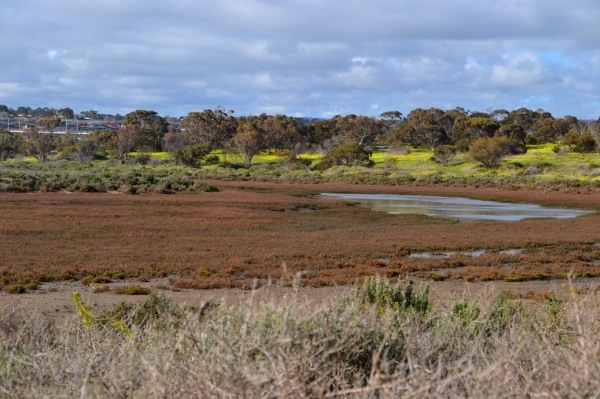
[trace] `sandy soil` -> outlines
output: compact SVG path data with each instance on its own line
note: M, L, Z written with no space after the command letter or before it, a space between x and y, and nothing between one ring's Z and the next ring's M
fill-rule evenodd
M155 293L161 292L172 299L177 305L197 305L209 300L219 300L229 306L264 302L278 304L284 304L295 301L313 306L327 306L333 298L350 295L355 290L353 286L311 288L303 287L297 289L280 286L276 284L256 290L224 289L196 290L178 290L162 289L167 283L167 279L154 279L149 282L124 281L108 284L112 288L120 285L135 284L150 288ZM145 299L145 296L117 295L112 292L94 293L87 287L78 282L56 282L41 285L38 290L18 295L0 292L0 319L17 308L24 315L30 315L37 311L53 320L58 324L63 323L69 318L76 317L75 307L70 294L79 290L85 302L93 306L94 313L99 313L121 302L134 303ZM524 294L531 291L544 293L553 290L562 300L568 300L568 292L565 280L547 280L549 281L507 282L503 281L485 282L445 281L438 282L430 281L424 283L430 286L430 297L436 306L448 309L453 298L467 297L476 300L485 300L508 290L518 294ZM600 278L575 279L572 284L576 288L600 286ZM524 300L525 305L533 305L534 301ZM417 286L421 283L415 280Z

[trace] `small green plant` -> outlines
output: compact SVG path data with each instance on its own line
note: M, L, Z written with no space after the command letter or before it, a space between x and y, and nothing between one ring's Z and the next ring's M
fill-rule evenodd
M509 276L508 276L504 278L504 281L511 282L520 282L525 281L525 278L522 276L518 274L513 275Z
M463 299L459 301L455 301L452 303L451 314L453 319L460 321L463 326L468 326L475 322L479 316L480 312L480 308L475 304L470 302L467 298L463 298Z
M413 294L413 282L409 280L405 285L399 284L392 286L387 279L380 279L371 276L366 278L364 284L357 289L355 297L358 303L364 305L376 305L379 309L390 308L402 310L411 308L419 312L424 313L430 308L430 304L428 296L429 286L425 286L419 293Z
M142 287L139 285L125 285L127 286L115 287L114 290L113 290L115 294L136 295L147 295L151 294L151 290L150 289L146 287Z
M26 288L24 285L20 284L14 284L10 285L7 285L5 289L7 293L14 294L20 294L26 292Z
M506 295L502 292L495 300L491 311L487 321L487 329L488 333L494 331L502 331L506 329L513 318L523 311L521 301L507 299Z
M565 311L561 305L561 301L558 299L553 291L550 291L548 296L544 300L544 304L543 308L549 318L551 325L555 328L565 323L564 315Z
M118 330L125 334L121 326L117 321L120 319L124 326L129 329L134 326L140 327L152 321L160 320L170 305L170 300L164 294L160 293L158 295L150 293L146 299L135 304L130 304L122 302L107 310L102 313L95 318L95 322L103 326L111 325Z
M85 326L86 328L90 329L92 326L94 317L91 311L93 309L82 300L79 291L71 292L71 296L76 304L77 312L79 316L81 324Z
M130 329L125 325L121 319L116 319L112 324L113 327L118 331L122 333L125 337L130 338L132 334Z
M209 277L213 275L217 274L218 270L216 268L212 267L203 266L195 270L195 274L200 277Z
M99 293L108 292L110 289L108 285L96 285L92 283L89 286L93 293Z

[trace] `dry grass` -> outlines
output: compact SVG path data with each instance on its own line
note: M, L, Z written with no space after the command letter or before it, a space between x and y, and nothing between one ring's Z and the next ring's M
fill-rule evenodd
M553 297L543 298L535 309L525 309L519 301L490 295L478 302L465 298L455 300L448 308L426 309L422 293L406 301L404 285L399 292L385 281L367 283L354 297L333 299L319 308L290 299L282 306L251 302L233 307L210 303L194 308L173 307L163 296L153 296L136 306L122 304L101 315L94 315L84 303L79 304L80 317L61 327L51 326L39 315L27 316L11 308L0 316L0 396L5 397L101 398L110 397L145 398L149 397L270 398L375 398L594 397L600 384L600 297L592 292L580 297L573 291L570 301L560 302Z
M365 276L379 274L394 277L411 276L474 279L520 279L563 278L572 268L581 276L600 276L600 267L594 262L600 258L599 249L592 244L600 242L598 214L567 220L529 220L513 223L488 222L457 225L449 221L412 215L393 216L332 200L321 200L307 196L320 191L340 191L403 192L406 188L391 187L284 185L235 182L223 182L223 192L171 196L153 195L140 196L101 194L0 194L0 286L57 280L81 280L85 283L101 284L126 278L146 279L175 275L181 279L175 281L175 288L252 287L256 278L258 286L267 283L269 278L289 285L293 277L302 272L301 284L313 286L353 283ZM581 207L600 210L600 195L472 190L449 190L423 188L422 193L441 193ZM514 257L490 253L481 258L457 257L448 260L419 260L406 257L409 252L445 250L502 249L523 248L527 253ZM391 264L381 263L379 259L389 259Z

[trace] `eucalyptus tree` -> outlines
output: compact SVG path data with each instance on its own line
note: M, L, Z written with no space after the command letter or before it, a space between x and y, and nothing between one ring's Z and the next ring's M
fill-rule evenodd
M299 124L297 119L293 117L284 115L277 115L273 117L268 117L262 121L262 126L267 138L269 147L286 150L288 153L291 160L295 159L296 157L297 146L309 141L305 134L307 129L303 129Z
M22 146L23 151L28 155L36 159L41 163L45 162L56 147L57 140L54 134L40 132L36 127L26 127L21 134Z
M447 142L452 133L452 129L454 120L452 115L438 108L432 108L426 109L416 108L409 113L406 118L406 123L410 125L415 131L415 140L419 145L423 145L430 148L434 148L438 145Z
M260 123L255 120L247 120L239 126L233 140L235 147L244 155L246 167L250 167L252 158L262 150L265 149L268 143L268 138Z
M62 119L58 116L53 116L51 117L46 117L38 119L35 124L42 132L48 134L53 135L57 130L63 123Z
M324 147L326 142L331 140L337 134L336 123L336 118L331 119L319 120L315 121L312 125L305 127L304 131L305 130L311 144L317 145L323 147Z
M196 143L205 145L212 149L223 146L226 142L232 138L236 131L237 125L233 116L234 110L226 111L224 107L218 106L213 110L207 109L201 112L190 112L181 122L180 126L181 134Z
M339 136L346 140L354 141L361 146L373 143L383 130L383 125L380 121L373 117L361 116L357 116L352 114L345 117L337 117L336 122L336 129Z
M519 109L511 111L502 121L503 124L514 124L521 125L526 132L529 132L538 119L538 112L524 108L519 108Z
M481 138L488 138L493 136L500 127L500 124L496 121L490 118L476 117L472 117L465 122L465 125L469 134L470 138L474 140Z
M4 161L13 156L18 152L18 148L20 143L20 135L15 134L3 129L0 129L0 161Z
M61 118L57 116L42 118L36 121L36 127L26 127L21 135L22 144L22 148L25 153L43 163L47 160L50 155L56 148L58 141L57 137L55 134L56 130L63 124Z
M535 124L534 127L536 128L532 135L538 143L557 142L561 140L566 135L571 132L578 136L584 133L587 129L587 125L582 126L580 121L576 117L570 116L565 116L564 118L550 119L544 119Z
M428 148L431 148L432 150L439 145L445 143L447 135L446 137L444 130L438 125L433 124L429 125L423 125L415 130L415 134L420 144Z
M419 138L416 133L416 131L409 123L404 123L399 125L396 129L389 134L389 139L390 143L397 145L409 145L415 148L419 146L420 142Z
M116 135L113 136L112 141L112 150L119 161L124 164L127 157L137 146L142 137L142 130L139 125L129 124L120 128Z
M588 126L588 130L591 137L596 141L597 147L599 150L600 148L600 118L598 118L598 120L590 122Z
M398 111L387 111L380 114L379 118L381 125L382 135L385 140L389 140L391 132L395 131L403 122L404 120L402 113Z
M525 144L525 140L527 135L525 131L521 125L513 124L507 124L502 126L494 133L498 136L504 136L521 143Z
M162 139L168 131L168 122L157 114L157 112L149 110L137 110L126 115L122 123L125 126L135 126L137 129L138 140L137 144L142 147L147 147L150 149L159 151L162 150Z

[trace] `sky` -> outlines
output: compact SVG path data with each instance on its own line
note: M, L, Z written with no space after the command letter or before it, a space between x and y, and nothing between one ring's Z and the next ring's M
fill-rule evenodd
M240 115L264 113L326 118L339 114L375 115L395 109L406 115L411 109L435 107L449 109L459 106L469 110L542 108L557 117L573 115L586 120L600 117L600 0L589 0L282 0L104 0L97 3L77 0L0 0L0 105L40 107L71 108L78 112L92 109L102 113L123 114L136 109L152 109L162 115L179 116L220 105Z

